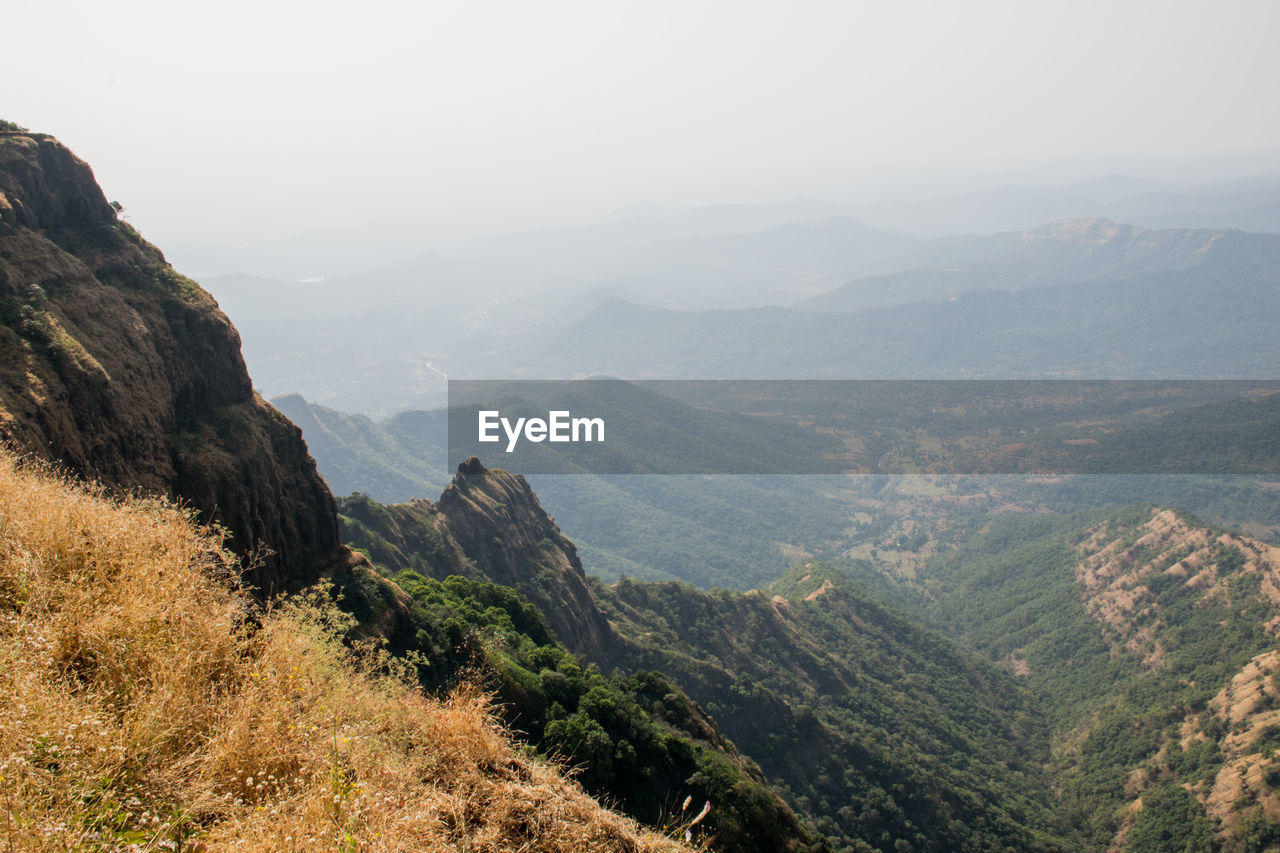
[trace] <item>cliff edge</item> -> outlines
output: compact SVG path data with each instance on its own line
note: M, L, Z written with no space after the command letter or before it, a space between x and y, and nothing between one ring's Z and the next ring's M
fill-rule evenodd
M241 355L238 333L210 295L168 266L161 252L122 220L99 188L89 166L54 138L40 133L0 131L0 439L18 452L56 461L81 478L99 481L113 490L176 497L195 509L203 523L218 522L229 531L229 547L248 558L246 579L265 592L295 589L313 582L348 557L340 545L334 502L302 440L300 431L254 392Z

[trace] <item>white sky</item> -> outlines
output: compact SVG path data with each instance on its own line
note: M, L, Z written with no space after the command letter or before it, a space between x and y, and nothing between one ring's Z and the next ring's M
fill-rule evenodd
M1116 0L937 2L845 2L462 0L451 2L172 2L22 0L6 4L0 67L0 116L58 136L92 164L109 197L121 200L149 238L202 234L211 239L261 238L381 216L408 215L436 228L532 221L649 199L705 202L815 194L852 176L943 163L1012 163L1110 155L1169 155L1280 149L1280 3L1269 0Z

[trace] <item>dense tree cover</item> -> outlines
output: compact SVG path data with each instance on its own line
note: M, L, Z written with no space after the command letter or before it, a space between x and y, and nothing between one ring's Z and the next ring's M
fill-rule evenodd
M1217 825L1187 788L1204 796L1225 761L1221 746L1230 729L1208 703L1253 657L1280 645L1266 627L1276 611L1260 588L1260 575L1243 571L1246 558L1238 547L1216 541L1223 532L1183 515L1190 526L1207 530L1209 545L1201 549L1222 580L1211 595L1179 574L1164 571L1192 553L1192 545L1145 547L1137 544L1154 509L1145 505L1116 511L1095 511L1067 516L991 519L930 565L925 578L929 599L916 598L917 606L994 661L1023 661L1027 685L1042 698L1055 734L1054 774L1063 794L1062 813L1073 816L1091 846L1106 847L1126 823L1125 805L1140 794L1145 805L1125 837L1131 850L1215 850ZM1083 542L1099 530L1127 571L1145 571L1129 621L1111 626L1090 614L1076 574ZM1230 849L1255 849L1247 839L1266 835L1256 825L1257 808L1244 801L1236 805L1245 818L1228 842ZM1135 772L1170 781L1140 793L1132 789ZM1182 747L1183 728L1189 718L1204 736ZM1255 753L1269 748L1264 736L1248 748Z
M1242 804L1227 835L1199 803L1229 757L1222 746L1228 730L1208 708L1208 699L1252 657L1276 644L1263 628L1271 611L1241 549L1220 543L1204 553L1224 579L1219 594L1205 598L1163 571L1186 554L1136 545L1151 506L1026 516L955 512L938 526L921 511L926 501L981 493L984 481L922 492L914 509L910 489L885 481L877 498L895 511L860 520L859 534L887 551L937 554L915 574L887 575L879 558L798 565L761 592L702 591L682 582L590 581L589 601L604 608L618 639L593 650L597 671L559 650L565 664L530 656L532 646L549 649L529 611L513 636L492 610L522 612L477 588L465 606L407 572L400 579L436 628L419 633L415 646L445 659L438 671L454 672L477 659L499 675L498 688L537 747L581 762L584 781L650 816L659 804L626 787L636 760L678 789L697 774L688 765L664 778L664 760L637 720L646 714L669 720L626 674L659 672L671 695L697 700L673 720L715 722L808 823L842 849L1103 849L1125 838L1130 847L1168 836L1195 850L1208 826L1211 843L1232 850L1264 849L1269 834L1258 805ZM483 573L406 510L357 496L343 501L344 525L374 558L436 575L447 568L483 584ZM1107 628L1090 614L1075 576L1081 549L1090 535L1105 534L1132 567L1154 566L1144 582L1146 613L1129 629ZM1174 803L1157 790L1168 782L1187 787L1192 817L1163 823L1128 808L1139 797ZM532 564L511 582L539 608L558 595L556 581ZM1040 485L996 480L995 500L1035 497ZM1174 734L1189 719L1202 735L1185 742ZM1104 487L1119 480L1122 495L1132 478L1098 478ZM569 700L560 699L561 675L573 684ZM1079 495L1062 501L1089 504L1082 478ZM699 778L718 778L708 764ZM1159 645L1158 667L1147 660Z
M587 790L651 826L672 829L681 824L680 804L686 796L713 806L698 830L718 850L822 849L820 839L801 827L782 801L767 787L754 764L741 757L700 708L663 675L652 672L605 675L594 665L585 665L556 641L543 614L512 588L454 574L440 581L407 569L394 576L395 583L412 597L409 632L413 638L399 650L417 663L424 686L442 691L464 678L481 678L496 694L501 715L539 751L567 762Z
M1040 710L1008 674L975 658L946 638L872 600L837 573L817 563L793 569L765 593L701 592L686 584L619 581L612 589L599 584L594 589L620 630L638 641L637 663L664 671L707 708L743 751L759 762L774 784L827 835L851 850L1051 849L1063 842L1049 809L1049 790L1040 766L1048 758L1048 741Z
M1126 837L1126 845L1128 849L1145 853L1212 853L1216 849L1214 827L1193 795L1178 785L1166 783L1147 793L1143 798L1143 807Z

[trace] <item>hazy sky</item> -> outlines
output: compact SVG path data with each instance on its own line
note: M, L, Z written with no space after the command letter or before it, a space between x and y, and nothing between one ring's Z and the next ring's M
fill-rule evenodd
M972 163L997 168L1067 157L1280 150L1280 4L1271 0L1006 2L635 2L424 2L65 2L8 3L0 68L0 116L57 135L92 164L109 197L121 200L147 235L158 240L196 234L215 239L261 238L385 215L409 215L439 229L552 219L641 199L705 202L813 195L883 169L901 175L926 166Z

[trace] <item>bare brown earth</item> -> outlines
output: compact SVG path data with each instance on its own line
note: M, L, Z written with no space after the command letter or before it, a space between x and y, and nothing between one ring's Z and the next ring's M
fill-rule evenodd
M1178 576L1190 588L1201 590L1204 598L1227 594L1213 555L1216 545L1235 546L1246 557L1242 573L1261 575L1260 590L1278 610L1266 629L1275 635L1280 624L1280 548L1238 534L1224 533L1215 536L1166 509L1155 512L1134 537L1114 538L1105 525L1095 529L1078 548L1081 560L1075 571L1089 613L1114 631L1107 635L1114 652L1122 649L1145 654L1144 665L1153 670L1163 661L1163 650L1157 637L1161 615L1146 583L1159 572Z
M1160 635L1169 627L1148 585L1161 575L1173 575L1188 588L1200 592L1197 604L1228 600L1227 580L1218 563L1219 546L1234 546L1244 557L1244 565L1233 574L1260 575L1258 590L1276 614L1264 624L1273 637L1280 626L1280 549L1238 533L1207 531L1172 510L1157 510L1136 530L1114 530L1104 524L1092 529L1077 548L1079 559L1075 574L1087 611L1108 629L1105 635L1114 655L1125 652L1141 654L1144 668L1157 671L1165 660ZM1280 730L1280 690L1275 682L1280 671L1280 649L1258 654L1224 684L1208 704L1208 713L1225 725L1226 733L1217 740L1224 761L1216 776L1196 786L1186 785L1218 822L1223 838L1236 829L1245 813L1259 811L1268 821L1280 821L1280 800L1263 776L1277 762L1260 740ZM1154 759L1132 769L1124 789L1130 803L1109 849L1122 850L1126 836L1142 806L1142 794L1167 773L1168 742ZM1183 750L1210 738L1199 715L1187 715L1174 739Z

